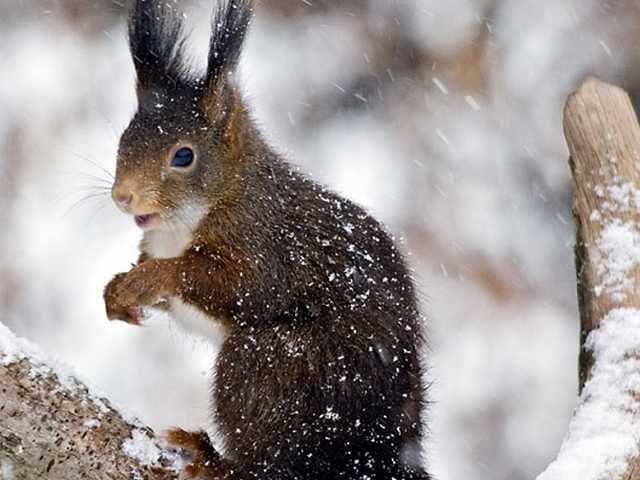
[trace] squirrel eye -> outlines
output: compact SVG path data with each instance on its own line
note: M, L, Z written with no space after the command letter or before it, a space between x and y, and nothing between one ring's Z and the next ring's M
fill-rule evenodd
M188 147L184 147L177 150L171 162L171 167L182 168L187 168L193 164L195 155L192 149Z

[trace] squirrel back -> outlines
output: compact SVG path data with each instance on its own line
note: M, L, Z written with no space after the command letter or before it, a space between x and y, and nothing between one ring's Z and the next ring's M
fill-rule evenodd
M130 22L130 42L138 80L139 109L121 139L113 196L120 209L135 216L136 222L144 231L139 264L129 272L117 275L104 291L108 316L136 323L139 308L165 301L174 317L189 311L207 336L207 325L223 324L227 334L216 362L212 414L223 437L224 455L209 446L202 450L209 471L200 474L206 478L245 479L428 479L421 466L420 449L424 396L420 352L423 348L422 326L412 279L392 238L369 213L300 173L272 150L258 130L232 78L251 17L251 1L236 0L220 3L214 14L208 67L204 76L195 76L185 66L183 23L174 6L151 0L135 0Z

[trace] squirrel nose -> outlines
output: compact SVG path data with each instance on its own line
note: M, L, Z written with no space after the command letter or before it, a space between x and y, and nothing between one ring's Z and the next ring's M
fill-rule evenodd
M113 198L117 206L122 210L127 211L131 208L133 201L133 193L127 190L119 190L115 189L113 193Z

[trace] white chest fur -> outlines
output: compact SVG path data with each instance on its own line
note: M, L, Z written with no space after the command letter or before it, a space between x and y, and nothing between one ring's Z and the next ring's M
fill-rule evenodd
M169 299L170 307L169 312L172 318L188 333L199 337L213 344L217 344L225 338L226 334L225 330L221 323L214 318L206 314L199 309L182 301L178 297L173 297Z
M182 255L191 243L193 238L192 231L183 226L174 228L162 228L144 233L144 247L146 252L154 258L172 258Z
M206 214L206 209L198 206L187 206L179 209L175 214L175 218L179 218L181 220L167 220L163 226L155 230L146 232L144 236L143 247L146 252L154 258L172 258L182 255L189 246L193 240L193 233L196 229Z
M171 258L181 256L190 245L193 239L193 231L204 214L190 216L199 220L192 225L181 224L146 232L144 239L144 248L147 254L154 258ZM197 308L184 302L175 296L169 299L169 314L187 333L195 335L213 343L217 342L224 338L224 329L218 321Z

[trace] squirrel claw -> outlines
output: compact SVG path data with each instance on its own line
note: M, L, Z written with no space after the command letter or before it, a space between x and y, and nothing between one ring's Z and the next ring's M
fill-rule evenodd
M141 309L137 307L132 307L134 308L129 308L120 310L116 312L108 312L107 316L110 321L120 321L131 325L138 326L142 325L141 321L142 315Z
M133 325L141 325L142 311L138 306L125 306L120 300L117 294L117 290L127 277L128 273L119 273L112 279L106 287L104 293L104 298L107 318L112 321L121 321Z

